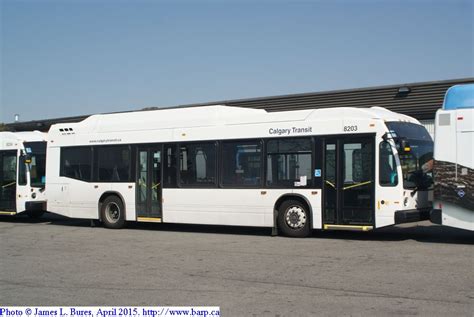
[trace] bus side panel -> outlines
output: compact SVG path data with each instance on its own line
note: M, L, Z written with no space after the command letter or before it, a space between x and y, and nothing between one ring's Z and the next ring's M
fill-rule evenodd
M260 226L265 226L269 227L273 225L273 205L278 197L276 193L272 191L262 194L265 190L255 189L203 189L180 188L178 189L163 189L163 222L223 225Z
M46 185L45 190L47 198L47 203L48 211L65 216L69 216L69 188L67 179L59 176L60 164L60 148L54 147L47 147L46 174Z
M69 217L91 219L98 219L99 215L98 209L99 199L103 193L111 190L113 184L107 183L90 183L73 179L68 179L71 188L74 188L74 192L70 191L70 204Z
M221 225L259 226L264 227L272 227L274 224L274 216L273 212L275 204L279 198L286 194L296 194L302 197L311 204L313 223L313 228L321 228L321 190L296 190L292 191L287 189L189 189L182 188L178 189L163 189L163 221L173 223L187 223Z
M70 192L70 208L68 214L69 217L91 219L98 219L100 214L99 207L100 198L106 195L114 195L118 196L123 200L126 213L125 214L125 220L135 220L135 188L133 183L92 183L84 182L73 179L69 179L70 187L75 189L75 193Z
M67 183L60 183L58 179L58 182L48 182L46 187L47 195L47 207L50 212L61 215L65 216L69 216L69 193L68 189L69 187Z

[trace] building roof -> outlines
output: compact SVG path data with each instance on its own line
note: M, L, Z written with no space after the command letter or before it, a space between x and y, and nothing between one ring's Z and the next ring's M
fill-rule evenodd
M177 106L178 107L193 107L215 105L217 104L238 107L264 109L270 112L275 111L281 111L325 108L346 107L371 107L376 106L383 107L392 111L411 116L419 120L434 119L436 110L442 106L446 91L452 86L457 84L474 83L474 78L463 78L459 79L413 83L406 83L394 85L320 92L273 96L245 99L229 100ZM90 116L80 116L22 122L10 123L5 126L11 131L27 131L36 130L47 131L52 124L59 123L79 122ZM153 107L135 111L176 108L175 107L159 108Z

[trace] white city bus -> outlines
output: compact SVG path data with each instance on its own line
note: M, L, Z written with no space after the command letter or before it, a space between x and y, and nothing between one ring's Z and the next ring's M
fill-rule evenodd
M271 227L289 236L307 236L312 229L348 229L365 231L395 224L429 218L431 171L421 168L432 159L433 143L428 133L416 119L380 108L342 108L278 112L216 105L90 116L82 122L52 125L49 132L46 184L48 195L48 211L75 218L100 219L108 228L120 228L128 221Z
M46 134L36 131L31 132L0 132L0 215L14 215L25 212L31 217L39 217L46 210L45 185L46 149Z
M435 184L434 199L434 209L431 214L431 221L439 224L474 231L474 84L452 86L447 92L442 108L437 111L435 120L434 175Z

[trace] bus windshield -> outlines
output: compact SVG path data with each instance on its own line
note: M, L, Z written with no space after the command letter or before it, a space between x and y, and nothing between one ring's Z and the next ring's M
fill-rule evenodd
M24 143L26 154L31 158L31 162L29 165L30 177L30 181L31 187L39 187L41 188L45 186L45 180L46 158L46 142L26 142Z
M392 136L396 142L403 174L403 185L405 189L409 189L426 190L431 188L433 183L433 142L431 137L427 131L423 126L417 124L404 122L387 122L386 124ZM410 148L409 152L400 149L402 139L406 140Z

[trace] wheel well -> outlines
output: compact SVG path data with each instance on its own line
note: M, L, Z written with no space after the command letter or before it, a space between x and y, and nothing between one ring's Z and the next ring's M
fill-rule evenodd
M278 213L280 208L283 203L284 202L288 200L294 200L298 201L304 205L307 208L310 220L310 225L312 229L312 211L311 206L308 202L305 197L298 195L292 194L288 194L282 196L276 201L274 209Z
M119 198L121 200L124 210L125 216L126 214L126 209L124 200L122 196L120 193L112 191L108 191L110 192L104 192L101 196L98 203L98 218L101 222L102 221L101 212L102 204L105 200L107 198L111 196L115 196Z

